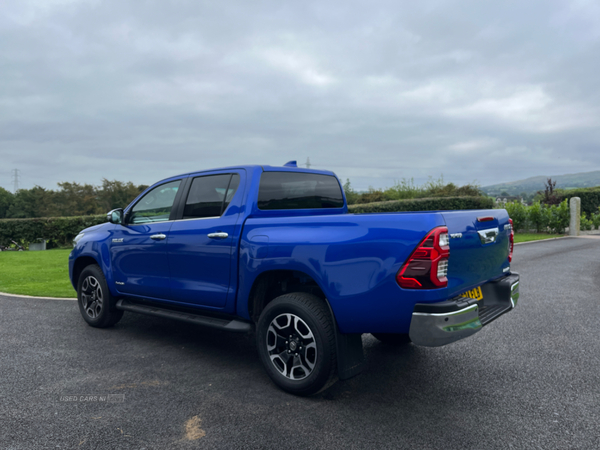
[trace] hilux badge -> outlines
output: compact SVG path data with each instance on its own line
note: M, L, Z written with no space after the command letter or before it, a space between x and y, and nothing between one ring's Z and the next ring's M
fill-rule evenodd
M450 234L450 238L456 239L458 238L462 238L462 233L452 233L454 234Z

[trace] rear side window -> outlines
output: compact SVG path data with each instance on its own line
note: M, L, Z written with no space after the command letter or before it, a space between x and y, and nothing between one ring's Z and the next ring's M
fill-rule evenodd
M344 204L340 185L334 176L307 173L291 172L264 172L261 176L258 199L258 209L265 210L308 209L341 208Z
M229 204L239 185L240 179L239 174L222 174L220 175L214 175L198 177L193 180L184 209L183 219L213 217L220 217Z

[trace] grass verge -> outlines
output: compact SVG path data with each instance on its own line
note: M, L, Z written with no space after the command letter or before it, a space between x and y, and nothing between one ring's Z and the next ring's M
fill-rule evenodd
M516 243L532 241L547 239L554 238L564 237L564 235L556 234L534 233L516 233L514 237L514 242Z
M55 249L44 251L32 251L16 252L10 251L0 252L0 292L24 295L70 298L76 297L76 293L71 285L68 274L68 256L71 249Z

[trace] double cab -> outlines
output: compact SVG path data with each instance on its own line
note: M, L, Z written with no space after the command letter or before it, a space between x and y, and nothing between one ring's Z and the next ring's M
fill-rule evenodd
M69 273L83 319L92 327L108 327L116 324L126 311L174 319L223 330L254 333L259 356L268 376L281 388L296 395L310 395L325 389L337 379L347 379L365 367L361 335L368 332L387 345L442 346L472 335L516 306L519 296L519 275L510 270L513 247L512 223L504 209L358 214L349 214L341 183L333 172L304 169L291 162L282 167L262 166L239 166L189 173L168 178L149 187L124 209L111 210L106 223L85 229L76 238L69 259Z

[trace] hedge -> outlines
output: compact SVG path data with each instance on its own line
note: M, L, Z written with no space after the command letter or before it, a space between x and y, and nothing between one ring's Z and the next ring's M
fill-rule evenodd
M0 245L9 245L12 239L23 245L27 245L40 239L45 239L50 247L59 247L70 246L73 238L83 229L106 221L106 215L96 215L92 216L60 217L21 219L0 219ZM444 198L428 198L390 201L351 205L348 208L351 213L391 212L408 211L454 210L467 209L491 209L493 205L493 199L486 197L448 197Z
M562 194L561 199L562 200L566 199L570 201L570 198L575 197L579 197L581 200L581 212L586 213L589 217L599 212L600 202L600 187L589 188L575 189L566 191Z
M399 200L361 204L349 205L347 210L351 213L399 212L404 211L423 211L446 210L486 209L492 209L494 206L494 200L489 197L440 197L436 198L427 198Z
M35 242L39 239L45 239L50 247L61 247L70 246L73 238L83 229L101 223L106 222L106 215L95 215L91 216L61 217L22 219L4 219L0 220L0 245L9 245L13 239L23 245Z

